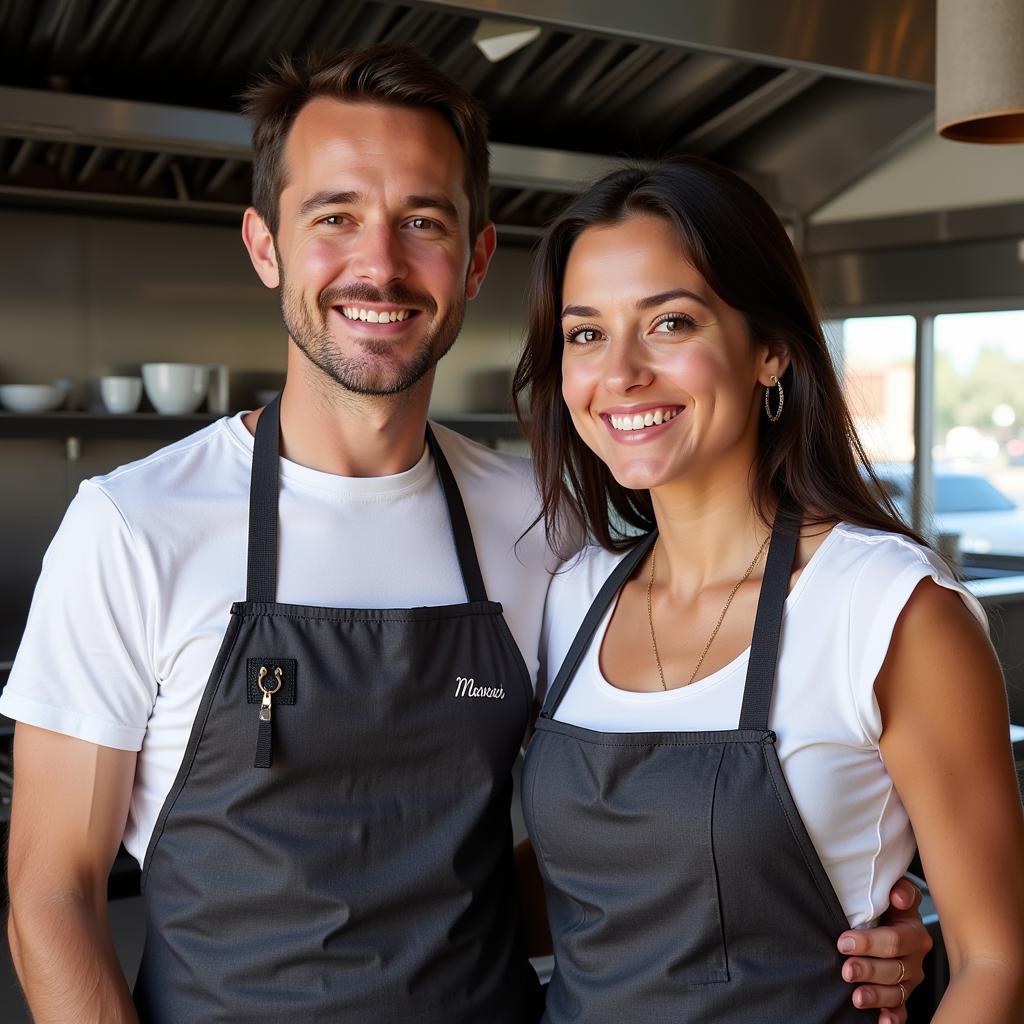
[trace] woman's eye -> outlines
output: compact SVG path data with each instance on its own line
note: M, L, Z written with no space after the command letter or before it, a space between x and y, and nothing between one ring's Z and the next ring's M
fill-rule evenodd
M571 344L585 344L594 342L600 340L601 332L596 328L583 326L574 329L566 334L566 341Z
M682 331L691 329L696 326L695 322L691 317L683 315L668 315L657 322L654 328L654 333L677 333Z

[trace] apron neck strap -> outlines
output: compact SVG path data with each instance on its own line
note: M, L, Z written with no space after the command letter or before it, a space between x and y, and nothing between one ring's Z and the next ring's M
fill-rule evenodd
M747 669L739 726L741 730L767 731L777 665L782 622L799 536L802 515L798 510L779 504L760 590Z
M746 678L739 728L745 730L767 731L777 663L782 620L797 546L802 515L797 509L779 505L760 590ZM547 694L540 716L551 719L564 696L581 660L608 608L657 540L657 530L644 537L607 578L585 617Z
M280 393L264 409L258 420L255 435L250 486L246 601L254 603L275 603L277 587L279 481ZM453 473L428 424L426 438L444 494L461 573L469 602L484 602L487 596L465 507Z
M586 615L564 659L560 669L546 696L540 717L550 718L554 715L565 694L582 658L589 646L596 630L608 608L656 541L658 535L656 530L641 538L639 542L619 563L606 580Z
M274 603L276 599L277 579L279 470L280 392L263 410L258 420L255 434L250 486L246 601L254 603Z
M468 602L487 602L487 595L469 522L460 490L442 449L428 423L426 429L426 439L444 495L457 556Z

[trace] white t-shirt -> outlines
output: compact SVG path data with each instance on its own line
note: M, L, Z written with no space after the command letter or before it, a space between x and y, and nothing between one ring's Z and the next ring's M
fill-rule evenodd
M238 416L224 419L144 459L83 483L44 559L21 646L0 702L0 712L20 721L110 747L140 751L124 844L141 863L154 825L181 762L193 720L229 620L229 605L245 598L248 504L253 439ZM466 601L442 491L428 450L407 472L383 477L346 479L281 460L278 601L318 606L367 608L441 605ZM502 602L507 622L534 678L544 600L553 565L540 527L516 544L540 507L529 461L493 451L433 425L463 495L489 599Z
M885 657L897 618L917 584L926 577L957 591L987 630L985 614L977 600L951 577L946 566L931 552L898 535L841 523L830 532L797 579L785 605L779 660L769 724L777 735L777 751L794 800L852 927L870 924L887 908L890 888L906 869L916 848L908 817L882 761L878 745L883 723L872 687ZM693 731L734 729L738 726L749 648L728 665L694 684L664 692L632 692L615 687L602 676L599 650L613 610L609 608L554 718L558 720L602 732ZM583 618L601 586L622 556L591 547L551 581L546 609L541 651L552 682Z

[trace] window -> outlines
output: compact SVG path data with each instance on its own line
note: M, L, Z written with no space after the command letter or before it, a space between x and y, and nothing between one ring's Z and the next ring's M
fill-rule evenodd
M853 318L833 321L826 325L843 388L860 438L872 462L891 462L912 463L915 449L914 426L914 362L916 323L914 316L898 316Z
M914 426L915 376L920 366L934 364L934 378L921 393L932 396L930 480L923 482L925 521L915 524L947 551L985 557L984 565L1024 558L1024 310L912 316L859 317L832 321L826 325L854 421L868 455L902 515L911 520L916 438ZM932 351L914 353L918 340ZM919 330L919 325L931 326L933 331Z
M1024 556L1024 435L1024 310L936 315L934 322L934 359L933 470L935 485L935 524L937 531L956 535L959 549L967 554Z

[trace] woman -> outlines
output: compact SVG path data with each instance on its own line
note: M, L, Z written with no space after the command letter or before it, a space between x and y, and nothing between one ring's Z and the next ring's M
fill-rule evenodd
M860 1018L839 975L835 937L846 927L873 924L918 844L940 915L953 977L935 1021L1019 1022L1024 984L1024 827L1009 748L1004 690L978 603L872 487L799 261L778 219L755 191L726 170L693 158L608 175L575 202L547 231L536 263L526 351L516 374L517 397L529 386L532 438L549 538L559 544L581 519L596 542L551 582L546 623L549 687L523 769L524 811L547 894L556 959L545 1022L854 1022Z

